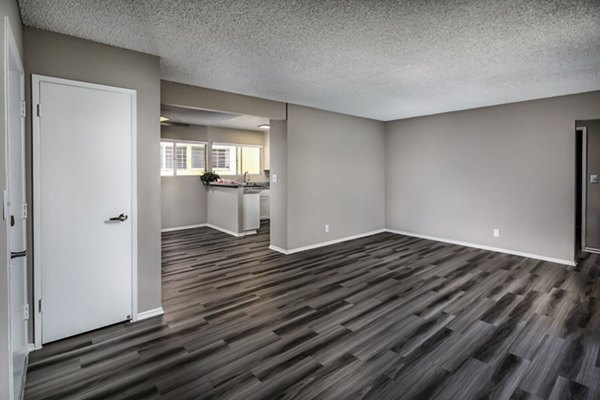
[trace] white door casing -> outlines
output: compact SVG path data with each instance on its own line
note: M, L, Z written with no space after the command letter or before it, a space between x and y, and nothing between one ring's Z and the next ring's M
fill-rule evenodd
M132 90L33 75L32 88L34 172L34 288L36 302L36 346L129 319L136 319L137 308L136 171L136 92ZM128 218L121 220L110 221L122 214Z
M10 399L20 399L23 388L28 350L28 323L29 313L27 301L26 222L25 154L24 147L24 113L25 109L24 70L18 49L7 16L4 20L5 47L4 45L5 98L6 170L7 189L3 197L3 215L7 229L7 244L8 252L7 263L9 271L9 295L10 313L9 324L10 328L9 343L11 358L8 363L11 375Z

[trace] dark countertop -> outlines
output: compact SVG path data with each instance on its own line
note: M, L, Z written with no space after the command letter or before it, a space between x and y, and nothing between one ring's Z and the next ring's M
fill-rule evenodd
M271 188L268 184L258 183L252 183L248 184L238 183L232 184L220 183L212 182L208 185L213 186L231 188L240 188L238 187L250 188L260 190L266 190Z
M245 186L242 184L234 184L216 183L212 183L212 182L208 184L211 186L223 187L232 188L237 188Z

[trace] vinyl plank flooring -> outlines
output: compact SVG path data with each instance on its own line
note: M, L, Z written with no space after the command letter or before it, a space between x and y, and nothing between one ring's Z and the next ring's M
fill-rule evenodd
M31 353L25 392L25 399L177 399L406 399L600 399L600 256L585 254L575 268L519 257L399 235L384 233L287 256L269 250L269 226L263 223L257 235L235 238L206 227L162 234L163 316L135 323L122 323L45 345L42 350Z

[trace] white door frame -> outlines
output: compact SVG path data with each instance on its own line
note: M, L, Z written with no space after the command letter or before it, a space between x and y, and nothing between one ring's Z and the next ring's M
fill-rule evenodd
M587 127L583 126L584 127L577 127L575 131L581 132L582 138L582 170L581 201L581 250L587 252L596 253L600 253L600 249L588 247L586 241L586 236L587 200L587 186L588 182L587 165Z
M8 81L9 59L11 53L13 55L21 73L21 81L20 85L21 91L21 101L24 101L25 94L24 85L24 70L21 58L10 23L9 19L6 15L4 18L4 55L5 91L4 95L5 107L5 141L6 157L5 161L6 183L7 191L10 183L10 176L9 155L10 149L8 145L9 141L9 125L8 104L9 100L8 95ZM13 399L14 390L13 373L14 367L13 363L12 336L12 315L9 314L8 324L9 357L8 361L9 371L9 398ZM20 136L22 153L21 162L22 183L25 184L25 149L24 145L25 133L25 120L21 113L20 117L22 120ZM4 215L7 228L7 246L6 265L10 270L11 256L10 235L8 231L10 228L9 215ZM8 305L9 313L12 309L11 302L11 293L10 272L8 272L9 277L8 288ZM27 244L26 230L23 230L24 239L23 243ZM23 184L22 191L23 200L25 197L25 187ZM28 284L25 280L26 294ZM27 268L27 262L24 267ZM23 386L20 390L24 390ZM28 277L26 272L25 277Z
M132 142L131 167L131 175L132 189L131 193L132 247L131 259L132 263L132 288L131 311L132 321L138 321L138 306L137 302L138 282L137 275L138 271L138 241L137 237L138 229L137 218L138 214L137 205L137 119L136 90L115 87L32 74L32 101L31 105L32 119L33 176L33 234L34 249L33 253L34 297L34 342L36 350L42 348L42 318L39 306L42 298L42 285L43 263L39 249L41 241L40 210L38 206L41 202L40 167L41 163L40 118L38 114L38 107L40 99L40 82L46 82L113 92L130 94L132 110L131 138ZM44 110L39 107L42 115Z

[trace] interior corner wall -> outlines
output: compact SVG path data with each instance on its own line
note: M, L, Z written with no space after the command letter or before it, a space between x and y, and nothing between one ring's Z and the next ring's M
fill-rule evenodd
M289 104L287 122L287 251L382 230L385 226L385 155L384 122L377 121ZM329 225L329 232L325 232L325 225Z
M5 399L10 398L10 382L12 375L9 370L9 361L12 356L9 349L10 331L10 307L8 295L9 291L7 232L6 220L0 223L0 259L4 260L0 269L0 398ZM4 17L7 17L18 47L21 57L23 53L22 25L16 0L2 0L0 3L0 17L2 21L0 32L0 54L4 56L5 30ZM6 139L4 94L5 90L4 86L5 82L4 69L2 66L2 76L0 80L0 92L3 94L0 97L1 110L0 115L0 125L2 133L2 137L0 141L0 190L6 190L6 154L5 141Z
M31 74L36 74L133 89L137 90L137 186L138 208L138 313L161 307L161 241L160 232L161 222L159 149L160 141L160 81L159 58L157 57L63 35L26 27L24 31L24 56L26 76L26 90L29 105L31 97ZM32 202L31 133L31 121L28 117L26 133L28 195L28 203ZM28 248L32 248L31 239L32 227L30 223Z
M401 120L386 123L386 228L401 231L521 252L566 261L574 260L575 170L575 120L600 118L600 91L585 93ZM492 232L494 228L500 229L500 238L494 238Z

